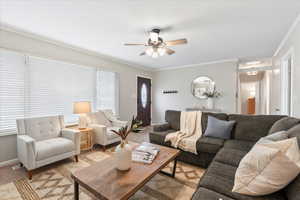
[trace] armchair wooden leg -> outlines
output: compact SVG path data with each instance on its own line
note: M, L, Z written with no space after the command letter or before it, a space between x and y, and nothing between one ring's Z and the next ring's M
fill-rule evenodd
M106 146L104 145L102 145L102 149L104 153L106 150Z
M27 171L28 179L31 180L32 180L32 174L33 176L32 171L33 170L29 170Z
M78 155L75 155L74 158L75 158L75 162L78 162Z

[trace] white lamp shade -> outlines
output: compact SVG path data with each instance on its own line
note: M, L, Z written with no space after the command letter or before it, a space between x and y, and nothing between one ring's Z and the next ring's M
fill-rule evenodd
M80 102L74 102L73 106L73 110L74 114L82 114L91 112L91 103L88 101L82 101Z

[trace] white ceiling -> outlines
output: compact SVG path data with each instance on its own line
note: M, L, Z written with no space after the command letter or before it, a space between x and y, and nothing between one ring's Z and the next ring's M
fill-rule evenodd
M256 57L255 58L272 56L279 44L297 16L300 12L300 0L294 0L172 0L93 0L0 0L1 21L11 26L43 36L87 49L135 64L155 68L173 67L227 59ZM166 40L185 38L189 39L187 45L173 47L177 54L156 59L138 55L145 47L127 47L122 44L126 42L145 42L146 38L145 31L154 27L159 27L167 29L160 35Z

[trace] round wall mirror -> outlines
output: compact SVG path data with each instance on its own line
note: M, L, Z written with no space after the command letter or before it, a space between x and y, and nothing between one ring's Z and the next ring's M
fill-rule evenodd
M192 81L191 89L193 96L194 96L200 99L206 99L207 97L207 96L203 94L208 93L213 93L215 89L215 82L210 78L206 76L201 76L199 77L198 77Z

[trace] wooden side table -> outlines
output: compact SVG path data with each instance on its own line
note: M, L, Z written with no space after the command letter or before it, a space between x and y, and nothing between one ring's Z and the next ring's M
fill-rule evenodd
M76 129L80 131L81 135L81 141L80 146L81 150L91 150L93 147L93 129L91 128L87 128L83 129Z

